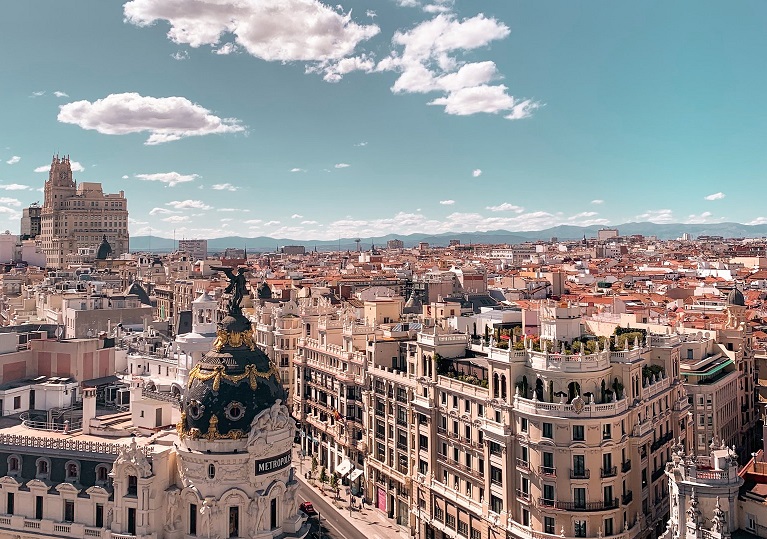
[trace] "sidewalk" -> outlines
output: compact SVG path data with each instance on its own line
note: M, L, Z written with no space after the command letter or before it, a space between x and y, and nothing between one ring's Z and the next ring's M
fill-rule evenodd
M390 521L382 512L366 503L364 510L359 507L359 498L355 497L356 506L352 511L350 517L349 506L349 488L344 486L340 488L337 501L333 492L326 486L324 497L319 486L319 481L314 481L316 486L312 485L311 481L306 480L300 472L300 457L294 451L294 466L296 470L295 477L315 493L317 497L325 500L335 512L349 522L368 538L373 539L410 539L408 531ZM303 467L305 473L310 470L310 458L304 458ZM341 505L340 509L337 504Z

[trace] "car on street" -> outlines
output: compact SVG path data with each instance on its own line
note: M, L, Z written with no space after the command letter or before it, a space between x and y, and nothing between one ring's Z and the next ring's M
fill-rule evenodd
M300 503L299 509L311 517L317 515L317 512L312 503L308 501L307 501Z

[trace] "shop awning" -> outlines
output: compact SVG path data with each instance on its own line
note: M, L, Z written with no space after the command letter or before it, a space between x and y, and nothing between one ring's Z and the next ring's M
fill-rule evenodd
M352 467L352 463L347 459L345 459L340 463L342 464L338 465L335 471L342 477L343 477L347 474L348 474Z
M351 473L349 477L350 481L356 481L359 477L363 475L363 471L355 468Z

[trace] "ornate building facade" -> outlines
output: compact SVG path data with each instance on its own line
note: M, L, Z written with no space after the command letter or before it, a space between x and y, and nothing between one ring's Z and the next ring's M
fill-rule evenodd
M73 261L79 260L84 250L95 253L104 239L108 241L112 249L112 257L116 258L129 251L128 217L127 202L123 190L116 194L105 194L100 183L81 182L77 184L73 178L69 157L54 156L48 178L44 187L44 202L40 214L40 233L38 239L46 256L46 265L51 268L63 268Z

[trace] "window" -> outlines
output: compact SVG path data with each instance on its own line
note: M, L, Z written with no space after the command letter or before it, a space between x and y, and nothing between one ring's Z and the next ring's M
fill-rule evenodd
M585 440L584 431L584 426L582 425L573 425L572 430L572 439L576 441L583 441Z
M604 424L603 427L603 431L602 436L604 440L612 439L611 438L611 425L609 424Z
M485 405L477 403L477 413L478 417L484 417L484 406ZM472 532L474 531L473 529Z
M64 515L63 520L66 522L74 522L75 518L74 517L75 508L73 500L64 500Z
M35 519L41 520L43 517L43 496L36 496L35 499Z
M495 466L491 465L490 468L491 482L498 485L503 485L502 477L503 479L503 474L501 469Z
M454 395L453 397L452 395L452 407L454 408L458 408L458 397Z
M137 476L133 475L128 475L127 490L126 494L129 496L137 496Z
M503 453L502 452L503 447L499 444L497 442L491 441L490 440L489 445L490 454L499 456Z
M586 489L581 487L577 487L573 489L573 500L575 508L585 508L586 504Z
M419 449L426 450L428 450L428 438L426 435L420 434L419 437Z
M14 399L14 409L20 409L21 407L21 396L15 396Z
M528 432L528 419L526 418L521 418L520 422L520 426L521 432Z
M555 519L552 517L544 517L544 532L548 534L554 534L556 533L555 528Z
M211 463L208 467L208 475L209 479L214 479L215 477L216 470L215 469L215 465Z
M68 481L77 480L79 476L79 467L77 463L72 461L68 461L65 466L66 468L66 480Z
M546 438L553 439L553 427L552 423L545 423L544 421L542 431L542 437Z
M13 492L8 492L7 495L7 500L6 514L13 515L14 513L15 507L15 496Z
M103 504L95 504L95 525L98 529L104 527L104 522L103 518L104 514L103 509Z
M96 478L97 482L102 483L106 483L108 480L108 469L106 465L100 464L102 465L97 466L96 471Z
M471 411L471 401L467 399L468 400L464 400L464 411L468 413L469 412Z
M481 530L473 528L472 528L470 533L471 539L482 539L482 537Z
M552 502L547 505L552 505L555 499L555 486L552 484L543 484L543 496L544 500Z
M37 478L47 478L49 471L50 466L48 460L44 458L39 458L36 463Z
M10 476L19 472L21 468L21 462L20 457L16 456L17 455L13 455L8 458L8 471Z
M575 520L574 523L574 537L586 537L586 520Z
M573 462L572 477L586 477L585 462L585 455L573 455Z
M458 520L458 534L464 536L468 536L468 525L469 524L464 521L460 520Z
M614 518L606 518L604 521L604 535L606 536L610 536L614 534L613 519Z
M491 494L490 507L491 511L500 514L503 510L503 500L495 495Z
M549 452L543 452L542 456L543 468L541 471L544 474L551 475L555 475L555 469L553 465L554 459L553 453Z

